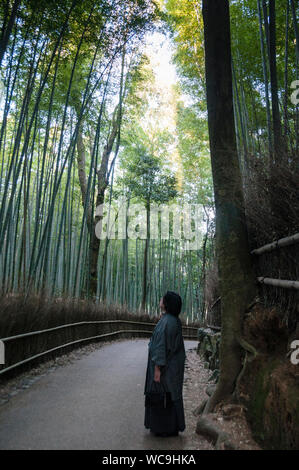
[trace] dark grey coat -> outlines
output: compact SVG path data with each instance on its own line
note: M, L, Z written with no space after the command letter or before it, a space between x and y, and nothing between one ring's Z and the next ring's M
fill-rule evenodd
M161 381L164 385L167 391L171 392L171 397L173 401L177 400L182 398L185 358L186 358L183 338L182 333L182 328L180 319L166 312L157 324L154 330L148 346L148 359L146 379L144 393L150 393L154 379L154 369L155 365L161 366Z

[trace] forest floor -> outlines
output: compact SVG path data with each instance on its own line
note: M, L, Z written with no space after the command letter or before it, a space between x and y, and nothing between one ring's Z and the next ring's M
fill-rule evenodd
M212 374L210 370L205 368L205 364L198 355L195 348L187 351L186 367L184 385L184 399L186 419L190 428L196 429L197 417L195 411L197 406L199 406L204 400L208 398L206 391L207 386L210 385L209 378ZM237 450L261 450L259 446L253 439L249 425L243 412L227 415L224 410L219 409L216 413L208 415L218 428L229 435L231 442ZM201 437L196 434L190 436L195 446L199 444Z
M38 393L37 398L41 402L40 409L49 396L47 389L53 387L53 393L58 393L57 387L61 385L62 374L70 372L70 392L79 379L74 376L75 370L71 371L70 367L81 365L81 369L88 371L93 354L97 354L98 360L106 354L109 361L108 348L120 348L123 358L128 351L126 344L131 343L133 348L140 347L145 348L141 358L136 380L133 376L133 383L136 382L136 398L143 394L141 380L143 376L142 368L146 358L146 342L142 340L131 341L125 340L120 340L113 343L101 343L87 345L55 359L50 360L0 385L0 403L3 415L7 420L7 426L11 431L11 436L18 434L19 443L16 447L11 440L6 439L7 444L6 448L24 448L32 445L30 438L23 441L22 430L18 428L17 418L22 418L35 427L40 420L40 412L38 403L35 408L31 403L30 391L26 389L32 388L32 394ZM185 411L186 429L178 438L152 438L145 429L142 430L142 419L143 410L141 402L138 408L137 418L139 434L136 431L137 448L166 449L213 450L213 444L195 432L198 417L194 413L195 409L207 396L205 390L207 386L211 371L205 368L205 364L197 354L195 342L186 342L186 363L183 394ZM230 417L229 421L220 411L211 417L221 429L228 433L237 449L260 449L251 437L250 430L243 415ZM69 433L65 428L65 434L61 435L60 443L56 442L53 435L51 448L61 448L62 440ZM82 436L78 434L69 443L70 449L78 443L82 444ZM74 403L76 399L76 393L85 394L92 393L84 387L81 391L74 390ZM40 441L40 448L46 445L49 431L42 430L45 435L45 439ZM106 444L96 441L83 444L88 447L94 445L102 445L104 449ZM97 360L93 365L94 369L92 378L99 367ZM66 407L65 400L58 394L58 402L61 398L61 406ZM133 446L132 442L123 442L121 446ZM124 416L123 420L130 423L131 418L128 414L128 417ZM136 356L132 351L125 361L130 362L129 357ZM94 399L94 395L99 384L96 383L95 389L90 398ZM18 415L21 404L25 411ZM101 406L95 404L100 401L95 399L94 406ZM79 416L80 421L86 416ZM104 347L103 352L98 351ZM57 373L61 376L58 380ZM89 387L92 391L93 384ZM85 412L90 412L88 407ZM127 387L131 387L129 381ZM113 445L117 448L117 442ZM53 426L57 426L55 421ZM142 437L138 437L142 432Z

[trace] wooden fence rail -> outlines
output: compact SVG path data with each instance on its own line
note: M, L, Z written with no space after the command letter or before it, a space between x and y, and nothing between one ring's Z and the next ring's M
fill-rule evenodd
M278 248L282 248L293 245L299 242L299 233L294 234L296 235L289 236L278 240L251 251L251 254L259 256L265 253L270 252ZM299 290L299 280L291 280L277 279L260 276L256 279L259 283L281 288L288 289L292 289Z
M256 255L260 255L266 252L272 251L277 248L289 246L294 244L299 243L299 233L296 234L288 237L286 237L281 239L265 245L257 249L252 250L251 253L252 254Z
M299 290L299 281L293 281L278 279L263 277L259 277L257 278L259 283L263 284L272 285L270 286L285 288L290 289L294 289Z
M0 369L0 377L7 372L34 360L61 351L61 350L80 343L89 342L120 336L123 337L129 335L130 337L139 336L150 336L156 323L132 321L126 320L107 320L103 321L86 321L60 325L56 327L40 330L33 331L0 339L5 344L13 343L20 340L42 335L48 335L64 329L71 329L75 327L87 325L95 325L99 326L110 325L117 327L114 331L107 333L84 337L58 345L49 349L37 352L37 353L14 363L4 368ZM185 339L197 340L197 329L199 328L182 325L183 335ZM119 324L139 327L150 327L147 329L119 329Z

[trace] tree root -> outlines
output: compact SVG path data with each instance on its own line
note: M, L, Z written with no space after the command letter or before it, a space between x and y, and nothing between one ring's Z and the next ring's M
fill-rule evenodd
M205 407L208 400L209 399L204 399L200 405L196 408L193 411L193 415L195 416L199 416L203 411Z
M249 362L257 357L258 353L254 346L253 346L246 341L245 339L240 336L237 336L236 339L240 346L247 352L251 353L252 355L252 356L249 360Z
M216 386L216 390L213 393L207 400L204 408L202 414L205 415L214 411L215 406L219 404L221 401L221 399L217 399L217 395L220 397L222 394L218 392L217 388Z
M206 401L205 405L202 411L202 414L206 414L212 412L211 399L213 397L209 397Z
M251 312L252 308L257 304L261 302L260 298L258 297L260 296L256 296L253 300L247 307L245 311L245 313L247 313Z
M207 415L204 415L199 418L196 429L196 433L202 435L208 439L212 441L213 444L217 450L227 449L232 450L236 450L237 446L233 443L232 443L228 434L220 429Z
M250 362L258 356L258 352L255 347L246 341L245 339L238 335L236 336L236 340L241 347L245 350L245 355L243 363L241 370L238 375L235 382L234 391L227 395L227 392L223 393L223 383L221 388L219 381L214 392L208 399L202 412L203 415L213 412L216 405L222 401L238 402L240 401L239 392L239 386L241 379L243 376L248 362Z
M236 381L236 385L234 393L234 397L238 402L240 398L239 393L239 386L246 369L247 363L252 361L258 356L258 352L253 345L248 343L245 339L238 335L237 340L240 346L244 349L245 349L245 355L243 363L243 366L238 376Z
M211 397L215 391L217 386L216 384L210 384L206 387L205 391L208 396Z
M214 369L214 370L209 379L208 378L208 382L213 382L211 381L216 380L216 384L219 378L219 369Z
M254 346L253 346L249 343L243 338L239 336L238 335L237 340L239 344L245 351L245 355L243 363L243 366L236 380L236 384L233 396L238 402L239 400L239 386L242 378L245 372L247 364L253 360L258 356L258 352Z
M230 420L237 417L241 417L247 410L247 409L244 405L234 404L227 404L229 405L224 405L221 410L223 415L223 418L226 420Z

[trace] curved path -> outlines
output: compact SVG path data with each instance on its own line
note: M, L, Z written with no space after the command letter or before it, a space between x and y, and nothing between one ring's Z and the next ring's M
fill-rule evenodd
M147 350L148 340L137 339L107 344L70 364L58 368L42 377L28 389L11 398L7 404L0 406L0 449L96 449L127 450L143 449L147 450L168 449L187 449L187 440L182 432L179 437L159 438L153 436L143 426L144 410L144 386L147 358ZM185 341L186 350L195 347L197 343L193 341Z

